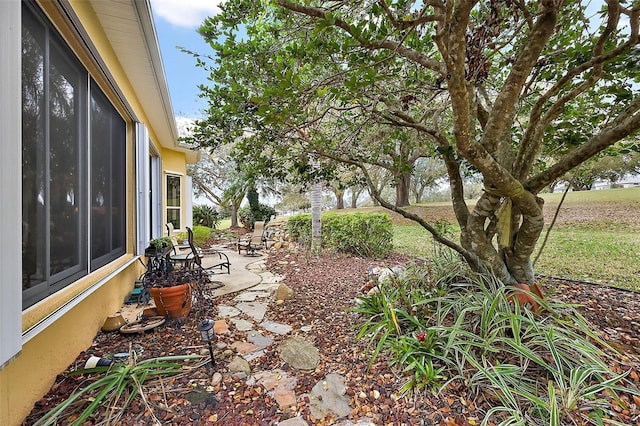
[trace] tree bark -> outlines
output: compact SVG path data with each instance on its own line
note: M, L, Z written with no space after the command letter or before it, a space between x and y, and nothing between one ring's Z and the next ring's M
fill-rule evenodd
M395 203L396 207L405 207L410 205L409 197L410 195L410 190L411 172L404 172L394 176L396 187L396 199Z
M321 250L321 244L322 240L321 235L321 203L322 185L319 183L314 183L312 188L311 199L312 226L311 253L315 255L319 254Z

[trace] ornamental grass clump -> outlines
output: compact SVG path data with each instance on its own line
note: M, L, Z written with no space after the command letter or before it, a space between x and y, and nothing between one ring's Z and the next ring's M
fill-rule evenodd
M122 416L131 402L139 395L142 399L153 419L160 424L148 402L144 385L148 379L177 375L185 371L184 365L177 362L186 360L201 359L200 355L191 355L169 356L136 361L134 352L130 351L129 362L107 366L76 370L69 373L71 375L87 375L91 381L85 386L77 390L61 403L48 412L33 425L44 426L62 424L69 424L73 426L79 426L90 420L93 425L99 420L96 416L101 407L106 407L104 424L116 424ZM90 402L87 406L81 402Z
M377 285L379 291L362 298L354 310L362 315L357 337L371 339L372 350L371 363L384 351L390 358L390 364L397 367L408 379L401 392L437 392L453 381L466 384L471 392L493 402L484 414L483 423L534 425L587 424L601 424L616 407L624 406L623 393L640 394L625 378L628 373L615 373L608 365L614 353L573 306L537 299L543 309L537 314L513 301L512 289L501 285L495 278L474 273L454 259L447 257Z

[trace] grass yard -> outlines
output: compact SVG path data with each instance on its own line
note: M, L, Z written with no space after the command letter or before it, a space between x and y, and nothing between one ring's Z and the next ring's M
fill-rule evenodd
M558 217L543 251L535 266L536 272L546 275L610 285L640 291L640 188L569 192L561 207ZM447 249L433 244L433 240L427 231L394 213L390 213L394 225L394 244L397 251L422 257L431 257L435 250ZM450 237L457 242L459 230L449 203L433 203L408 207L433 223L450 223ZM541 194L545 201L545 229L538 245L539 249L563 194ZM389 212L380 206L367 208L347 209L339 211L344 213L361 212ZM230 220L223 220L217 229L227 229L230 224Z
M557 220L542 253L535 264L536 272L546 275L610 285L640 291L640 188L570 192L562 206ZM397 250L404 253L427 257L433 255L434 245L430 234L419 226L405 224L394 227L394 242ZM542 194L545 201L545 221L547 225L540 240L534 258L537 253L560 200L563 194ZM441 204L437 204L433 210L439 210ZM429 205L424 205L425 210L430 211ZM459 227L454 227L459 233Z

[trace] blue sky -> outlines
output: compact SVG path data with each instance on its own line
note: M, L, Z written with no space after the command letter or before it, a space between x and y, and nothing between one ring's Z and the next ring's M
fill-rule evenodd
M202 111L206 106L206 102L198 97L199 91L196 85L206 83L207 73L201 68L196 68L194 58L187 54L180 51L177 46L203 54L211 54L211 49L197 33L196 30L206 17L215 14L218 10L217 5L222 1L206 0L151 0L151 5L158 37L173 108L175 115L179 117L202 118Z

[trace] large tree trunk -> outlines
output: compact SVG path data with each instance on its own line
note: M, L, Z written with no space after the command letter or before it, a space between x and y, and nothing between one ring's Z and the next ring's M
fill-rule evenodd
M319 254L321 249L321 205L322 185L319 183L315 183L312 188L311 199L312 226L311 253L315 255Z
M237 228L238 226L238 214L237 216L238 210L238 206L237 206L234 204L232 204L231 207L231 228Z
M336 208L339 209L343 209L345 208L344 197L344 192L346 191L339 189L334 189L333 191L336 198Z
M395 183L396 187L396 199L395 203L396 207L403 207L411 205L409 199L410 194L410 190L411 172L405 172L394 176Z

